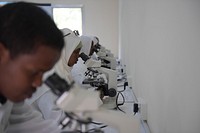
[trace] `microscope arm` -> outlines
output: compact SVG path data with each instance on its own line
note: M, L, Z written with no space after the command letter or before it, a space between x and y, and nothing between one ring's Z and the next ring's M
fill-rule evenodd
M91 58L84 53L81 53L79 56L81 57L84 62L84 64L88 67L86 68L95 67L101 67L101 61L95 60Z
M91 58L89 59L85 62L85 64L88 68L91 67L97 67L95 68L100 67L101 67L101 61L99 61L95 60Z

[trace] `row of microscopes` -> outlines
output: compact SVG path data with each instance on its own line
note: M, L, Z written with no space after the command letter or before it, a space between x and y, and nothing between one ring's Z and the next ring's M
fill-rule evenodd
M98 133L103 133L104 131L99 128L92 129L88 129L88 125L97 121L115 128L121 133L139 133L139 122L132 116L127 115L113 109L117 108L117 82L119 75L123 75L123 69L120 64L111 52L103 46L99 44L99 38L98 42L92 46L93 55L89 56L84 53L80 53L80 57L88 69L84 72L84 78L82 82L83 85L88 85L96 89L94 91L83 89L75 83L68 84L65 80L61 78L55 73L47 78L45 82L51 89L55 94L59 96L58 100L56 102L59 108L65 111L66 116L61 123L60 127L64 128L67 127L68 131L64 133L71 133L76 132L85 133L89 132Z
M116 108L116 104L117 86L117 72L116 68L117 64L117 60L116 59L111 52L104 47L99 44L99 42L93 46L93 48L94 54L96 58L93 58L88 56L83 53L80 54L80 57L84 60L86 67L87 65L87 70L85 73L85 80L81 83L85 84L89 84L92 86L97 87L97 90L99 90L101 94L101 98L104 106L109 109L113 109Z

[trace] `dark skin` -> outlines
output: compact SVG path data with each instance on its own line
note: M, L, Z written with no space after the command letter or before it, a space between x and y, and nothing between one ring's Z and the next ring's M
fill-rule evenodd
M92 40L92 42L89 55L90 57L94 52L94 42Z
M12 59L10 55L10 51L7 49L0 42L0 93L5 97L10 100L14 102L18 102L22 101L27 98L31 97L34 92L35 92L37 87L39 87L42 83L42 77L45 72L51 69L58 60L60 57L60 51L54 49L50 47L43 45L38 45L38 46L34 52L29 54L22 54Z
M68 62L68 66L72 67L73 65L77 63L79 57L79 53L81 49L80 47L79 49L75 49L71 55Z

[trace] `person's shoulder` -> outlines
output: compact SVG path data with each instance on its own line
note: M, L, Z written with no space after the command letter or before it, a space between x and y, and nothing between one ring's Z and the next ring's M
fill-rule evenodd
M42 96L46 93L50 91L50 90L44 83L42 86L38 87L35 93L34 92L31 98L25 100L26 103L30 105Z
M3 103L5 104L0 103L0 110L5 109L5 107L12 107L13 106L13 102L12 102L8 100L5 102L7 103Z

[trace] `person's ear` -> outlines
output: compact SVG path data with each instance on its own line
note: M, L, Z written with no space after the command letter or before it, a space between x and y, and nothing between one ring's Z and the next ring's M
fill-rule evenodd
M10 54L8 49L0 42L0 62L1 64L5 62L9 59L10 59Z

